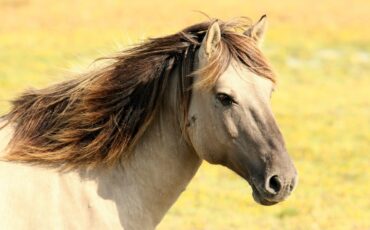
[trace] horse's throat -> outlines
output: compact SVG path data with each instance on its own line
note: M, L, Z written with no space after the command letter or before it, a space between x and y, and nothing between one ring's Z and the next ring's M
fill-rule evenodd
M125 195L127 201L132 200L137 200L136 213L130 212L130 214L136 215L133 219L149 217L154 225L158 224L168 210L186 187L196 172L200 165L201 161L198 157L186 143L182 136L181 132L174 127L169 120L158 117L149 127L135 148L134 153L131 159L122 163L124 171L124 185L128 191Z

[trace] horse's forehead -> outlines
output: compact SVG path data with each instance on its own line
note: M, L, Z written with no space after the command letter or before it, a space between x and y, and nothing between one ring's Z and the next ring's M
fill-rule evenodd
M216 88L223 89L228 89L233 91L244 92L249 92L249 95L252 89L254 92L258 92L263 93L270 94L273 87L273 82L269 79L257 75L253 73L245 66L238 64L231 64L222 75L221 75L216 84Z

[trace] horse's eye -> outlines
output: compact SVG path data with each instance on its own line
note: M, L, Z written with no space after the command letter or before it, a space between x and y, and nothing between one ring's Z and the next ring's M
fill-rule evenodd
M224 93L218 93L216 96L217 100L224 106L229 106L233 104L234 103L235 103L234 99L230 96Z

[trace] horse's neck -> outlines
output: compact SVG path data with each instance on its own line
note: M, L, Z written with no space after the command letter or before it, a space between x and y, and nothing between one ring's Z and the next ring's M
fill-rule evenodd
M91 202L97 204L101 204L98 209L94 210L98 215L110 215L116 211L108 212L105 206L106 202L115 204L120 224L126 229L150 229L156 226L190 181L200 166L201 160L186 143L182 135L175 106L176 84L176 80L171 80L171 85L166 89L165 102L161 107L154 119L136 145L131 156L113 168L105 169L97 169L86 172L72 172L65 174L48 173L45 171L45 183L52 181L56 178L64 178L63 181L67 181L62 189L68 192L64 200L69 204L67 200L85 193L86 199L71 202L79 207L90 207L82 202ZM4 155L4 149L12 134L12 128L10 126L0 131L0 155ZM22 178L22 170L16 170ZM91 207L88 212L92 212Z
M159 113L154 119L135 148L132 156L127 160L123 160L120 166L116 170L117 175L113 176L119 181L120 193L114 193L110 192L111 187L117 187L117 183L107 184L105 188L107 193L113 195L112 199L116 199L116 203L120 212L127 221L124 220L124 224L129 229L144 229L141 222L136 220L149 220L152 226L157 225L164 215L186 187L200 166L201 160L186 143L182 135L175 110L170 108L169 105L165 105L160 108ZM176 88L172 82L171 91ZM168 99L174 96L166 95ZM172 94L175 92L167 92L167 94ZM173 102L167 101L167 104Z
M97 169L87 171L75 171L59 174L54 170L50 171L36 166L3 163L0 168L0 180L5 178L4 170L11 173L13 181L21 181L26 171L28 183L36 182L39 184L29 184L34 190L41 189L40 193L46 193L45 197L51 196L48 191L57 191L63 204L54 205L51 201L47 200L50 209L61 209L67 218L71 215L80 222L81 226L88 225L94 223L94 228L99 229L101 224L99 217L103 222L108 219L112 225L116 223L126 229L153 229L160 221L164 215L185 188L199 167L201 162L197 155L187 146L176 123L176 118L168 113L168 111L162 111L154 120L136 146L132 155L128 160L123 160L113 168ZM0 131L0 152L3 151L12 134L12 130L10 126ZM13 191L14 199L18 198L22 191ZM47 223L52 222L60 217L50 216ZM37 198L37 194L29 194L26 198ZM88 217L84 220L86 216L82 207L87 207ZM71 211L79 209L79 214ZM37 221L36 225L44 226ZM48 188L44 192L42 188ZM13 226L11 222L7 225ZM59 184L56 188L54 184Z

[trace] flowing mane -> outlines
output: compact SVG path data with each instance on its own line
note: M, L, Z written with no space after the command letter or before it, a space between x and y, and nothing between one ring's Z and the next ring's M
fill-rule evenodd
M199 87L209 88L225 70L233 59L245 64L253 73L275 81L275 76L267 61L257 47L254 40L238 32L238 29L246 29L250 25L241 19L236 21L219 22L222 36L220 46L209 65L200 70L196 70L194 64L196 53L212 21L205 22L193 25L175 34L163 37L151 39L109 58L110 63L104 67L79 76L75 79L57 84L43 89L27 91L13 101L11 111L2 117L7 123L14 126L14 135L8 147L6 160L56 166L69 169L81 167L90 167L114 165L119 159L129 157L131 151L150 123L163 99L164 92L168 86L169 79L178 69L180 78L178 99L180 112L186 113L190 98L192 83L191 77L194 71L203 78Z

